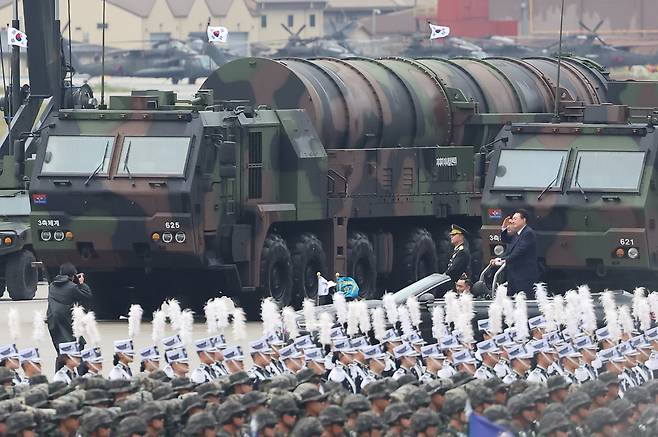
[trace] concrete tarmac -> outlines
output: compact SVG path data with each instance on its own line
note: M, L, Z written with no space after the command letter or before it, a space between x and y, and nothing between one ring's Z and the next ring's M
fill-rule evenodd
M35 300L14 302L8 296L6 292L0 300L0 347L12 343L8 323L8 313L11 308L17 308L19 316L19 337L16 343L18 350L37 346L41 356L43 372L51 381L54 373L55 361L57 355L46 327L44 340L38 343L33 340L33 321L35 311L40 311L45 317L47 306L47 283L39 284ZM113 349L113 341L128 338L128 324L126 319L115 321L99 321L98 325L101 336L101 347L104 359L104 375L108 374L112 367ZM251 366L248 344L262 336L262 323L248 321L246 331L246 339L239 343L246 355L245 368ZM190 371L199 364L194 347L193 341L209 336L205 323L197 322L194 326L192 343L186 345L190 358ZM152 331L150 322L142 322L140 333L134 340L135 351L153 344L151 339ZM235 344L231 325L223 332L229 345ZM132 368L134 373L139 372L139 359L136 355ZM167 326L167 336L176 334ZM161 367L165 366L164 356L162 358ZM164 353L162 346L158 345L160 352Z

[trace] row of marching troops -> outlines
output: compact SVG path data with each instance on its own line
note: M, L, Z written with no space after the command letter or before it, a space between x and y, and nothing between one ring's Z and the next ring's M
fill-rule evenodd
M81 340L59 344L58 369L51 384L42 373L38 348L18 350L13 344L0 348L0 435L124 436L143 435L284 435L307 436L374 435L492 435L484 432L509 432L520 436L613 435L629 431L642 435L658 435L658 387L653 375L658 366L658 330L653 321L651 297L636 289L632 310L617 306L609 293L602 296L606 325L592 325L588 313L593 307L588 289L581 289L560 299L547 297L541 287L537 291L541 314L528 319L522 295L507 303L502 289L498 290L487 319L474 320L471 297L447 294L444 305L433 307L431 333L425 332L418 303L413 296L400 303L387 294L379 308L371 309L362 301L346 302L342 296L334 295L333 311L320 311L308 300L300 313L286 307L281 312L274 301L266 298L262 303L263 336L249 343L248 358L240 345L227 343L224 333L232 324L234 342L245 341L244 313L225 298L211 300L205 308L209 336L192 342L188 310L182 310L174 300L153 315L153 344L138 350L133 346L141 324L141 308L131 307L128 338L114 342L114 363L106 376L93 318L74 308L75 338L88 338L88 347L80 349ZM191 370L187 346L192 344L200 365ZM167 320L174 335L164 336L163 321ZM641 305L646 305L651 320L647 322ZM561 304L564 314L553 310Z

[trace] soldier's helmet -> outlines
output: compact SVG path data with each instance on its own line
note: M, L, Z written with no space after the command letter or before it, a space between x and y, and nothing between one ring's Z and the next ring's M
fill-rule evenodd
M411 427L413 431L417 434L423 433L427 428L432 427L439 427L441 423L440 418L437 413L427 408L422 408L411 415Z
M560 375L553 375L547 379L547 389L549 394L561 389L568 389L570 385L564 377Z
M458 388L449 390L446 394L442 411L446 416L451 416L461 411L465 408L467 400L467 395L464 389Z
M407 394L405 398L405 402L414 410L425 407L429 406L431 399L429 393L425 390L421 388L414 388Z
M286 394L273 397L270 402L270 407L275 414L280 417L284 414L295 415L299 414L299 409L297 404L294 398L289 394Z
M359 413L369 411L371 406L367 399L364 395L360 394L351 394L346 396L342 403L343 408L348 415L354 413Z
M390 405L386 408L384 412L383 417L384 422L388 425L392 425L397 421L406 416L411 416L412 412L409 406L403 403L395 403Z
M92 433L101 427L110 427L112 423L112 417L108 411L104 409L93 408L81 417L81 429L83 433L88 435Z
M319 420L324 427L326 427L337 424L342 426L347 421L347 417L343 408L335 405L330 405L321 412L319 416Z
M324 430L321 423L318 418L310 417L305 417L298 421L294 428L292 432L292 437L320 437Z
M528 408L532 408L533 406L528 400L526 394L518 394L513 396L509 399L507 403L507 407L510 413L513 417L519 415L524 409Z
M189 414L193 409L197 408L201 409L205 408L205 401L200 395L195 393L185 397L182 402L181 407L181 412L183 416Z
M144 405L138 412L139 416L143 418L147 423L155 419L160 418L165 418L165 411L163 407L157 402L149 402Z
M253 434L255 434L267 427L274 427L278 421L276 416L271 410L267 409L261 409L252 416L250 424L250 428Z
M219 424L223 424L227 423L234 417L245 412L245 407L240 403L236 401L230 400L223 403L217 408L216 413L216 419Z
M501 420L511 421L512 419L510 415L509 411L506 406L497 404L487 407L483 414L489 421L494 422Z
M382 420L379 416L372 412L368 411L359 414L357 418L356 425L355 429L356 433L368 432L374 429L383 430L384 424Z
M183 431L183 435L188 436L196 436L200 435L204 430L217 427L217 422L215 418L211 413L207 412L199 412L201 413L194 414L188 421Z
M6 421L7 433L9 435L17 435L23 431L36 428L37 424L35 420L34 416L31 412L19 411L21 412L16 412L10 415Z
M589 395L583 391L581 390L569 394L565 399L564 403L567 413L570 414L574 413L578 408L586 406L591 403L591 399Z
M568 432L571 425L571 423L564 414L557 412L550 412L545 414L544 414L542 418L539 423L539 431L542 435L546 435L559 430L563 430L564 432Z
M605 407L601 407L591 412L589 416L585 420L585 424L591 433L597 433L602 431L605 426L610 425L614 426L618 421L618 419L614 413L610 408Z
M260 391L251 391L251 392L244 394L241 399L241 402L247 409L255 407L259 405L265 405L268 399L267 395Z
M119 424L118 429L118 435L129 437L134 434L143 435L147 432L147 423L143 418L136 416L125 417Z

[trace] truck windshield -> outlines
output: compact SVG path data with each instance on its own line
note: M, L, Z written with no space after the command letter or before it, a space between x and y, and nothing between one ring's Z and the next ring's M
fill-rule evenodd
M568 150L538 150L516 149L506 149L501 151L493 185L494 189L539 190L561 187L565 172Z
M5 195L0 194L0 215L7 216L26 216L30 214L30 204L28 194L19 194Z
M641 151L579 151L576 159L577 173L577 180L575 173L571 183L571 189L578 190L578 185L585 191L609 191L638 192L643 170L645 152Z
M107 175L114 145L114 137L94 136L49 136L42 168L41 175L77 175L90 176L98 167L97 175Z
M183 177L185 170L190 143L190 137L125 137L123 143L117 174L121 176L152 176L175 177Z

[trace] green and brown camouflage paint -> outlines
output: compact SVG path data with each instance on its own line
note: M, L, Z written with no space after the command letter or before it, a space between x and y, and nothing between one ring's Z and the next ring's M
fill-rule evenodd
M175 101L175 95L150 91L111 100L109 110L60 110L48 135L112 136L116 140L108 176L98 175L85 184L87 177L41 174L46 148L40 148L30 189L34 200L32 223L37 251L50 268L69 260L88 272L130 278L138 287L145 284L135 277L155 270L200 273L220 270L230 285L220 288L227 293L289 286L293 279L280 276L293 272L295 293L309 292L317 271L349 273L369 284L366 294L375 293L373 274L388 288L414 280L428 269L441 269L451 250L443 235L451 221L473 230L473 243L478 244L484 164L479 148L494 140L504 125L548 121L553 104L556 63L552 58L469 60L412 59L320 59L312 60L247 58L228 63L208 78L194 104ZM127 136L186 137L192 141L183 178L117 176L118 161ZM561 90L564 108L598 104L607 101L607 74L579 59L565 59ZM42 223L52 223L74 234L72 241L41 241ZM185 243L171 244L151 240L153 233L166 233L168 225L187 234Z

